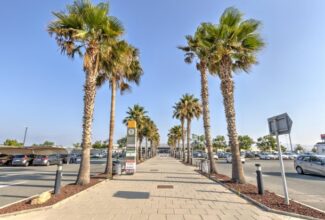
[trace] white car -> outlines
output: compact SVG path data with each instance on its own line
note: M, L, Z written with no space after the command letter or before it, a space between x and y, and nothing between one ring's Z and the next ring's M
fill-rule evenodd
M259 158L262 160L271 160L278 159L278 156L274 154L266 152L263 152L259 154Z
M217 154L214 154L213 157L215 160L218 160L219 158Z
M232 163L232 155L231 154L226 157L226 162L228 163ZM240 156L242 164L243 163L245 163L245 154L241 154Z

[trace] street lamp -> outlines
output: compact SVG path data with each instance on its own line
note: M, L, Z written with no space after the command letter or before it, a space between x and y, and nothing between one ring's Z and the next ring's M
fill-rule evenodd
M26 139L28 128L26 125L25 130L23 142L23 148L25 145Z

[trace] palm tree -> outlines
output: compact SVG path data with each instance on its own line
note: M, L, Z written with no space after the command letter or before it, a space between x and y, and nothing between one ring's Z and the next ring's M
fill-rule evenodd
M173 149L174 147L174 152L177 152L177 148L179 149L180 142L182 135L182 133L181 126L174 126L169 130L168 137L170 140L170 144L171 142ZM176 157L176 154L175 155Z
M211 58L210 56L209 70L212 74L216 74L221 80L221 88L225 110L229 140L233 157L232 168L232 180L241 183L245 183L244 172L240 158L240 154L236 124L234 101L234 89L233 72L242 70L248 72L251 66L257 63L256 53L264 47L264 42L257 31L261 23L258 21L251 19L243 21L243 16L241 12L234 8L228 8L223 13L217 25L205 24L205 29L206 37L204 41L205 45L210 46Z
M143 140L144 134L143 129L145 121L147 117L147 111L145 111L144 107L141 106L137 104L130 108L130 106L127 112L127 115L123 121L124 124L128 124L126 123L130 120L135 120L137 125L137 135L139 142L138 151L138 155L137 160L140 161L141 161L142 157L142 149L141 145Z
M83 67L85 72L84 99L83 125L82 140L82 158L76 183L80 185L88 184L90 180L90 158L91 136L95 97L96 93L96 81L98 74L102 50L109 50L110 46L110 42L118 37L123 33L123 29L119 21L115 17L108 16L109 8L108 3L102 3L94 5L88 0L75 0L72 5L67 5L67 12L55 12L52 14L57 18L48 25L48 31L51 36L55 34L55 39L58 45L61 49L61 52L72 58L77 54L83 57Z
M190 146L191 128L191 122L194 117L198 119L202 113L202 110L201 105L198 99L193 96L195 95L184 94L186 95L183 95L180 102L183 109L184 114L187 121L187 163L190 163Z
M173 107L174 111L173 112L173 118L179 119L181 123L182 137L182 144L183 158L183 162L185 162L185 130L184 126L185 120L185 109L184 109L182 104L179 100Z
M111 51L106 51L101 62L99 75L97 79L97 86L100 87L107 81L108 81L111 91L110 121L109 132L107 161L106 164L105 172L110 180L113 176L112 157L113 142L115 122L115 114L116 92L119 89L122 95L124 91L131 89L129 83L133 82L138 85L143 72L139 62L138 55L138 50L134 48L130 45L123 41L119 41L113 45Z
M144 127L143 131L146 142L145 151L145 158L146 160L149 156L148 145L148 140L150 143L150 147L152 147L152 145L154 138L158 132L158 129L155 123L148 117L146 119L145 117ZM152 154L151 155L152 157Z
M210 125L210 118L209 103L208 96L209 98L208 87L207 70L210 53L209 55L209 48L202 44L201 34L200 31L200 26L194 35L195 36L189 36L191 35L186 36L187 46L182 46L178 48L185 52L185 62L189 64L193 62L196 58L196 68L199 70L201 78L201 96L202 102L203 118L203 122L205 134L206 142L206 146L208 150L208 155L210 163L210 173L217 173L216 166L213 157L213 153L211 136Z
M157 127L155 123L153 123L151 129L151 130L148 136L148 140L150 143L151 157L153 157L155 152L155 151L154 147L155 148L159 145L160 139L159 132Z

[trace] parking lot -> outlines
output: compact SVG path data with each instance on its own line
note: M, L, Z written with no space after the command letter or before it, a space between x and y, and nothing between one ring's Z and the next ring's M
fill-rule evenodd
M49 190L53 189L56 171L57 167L55 164L51 166L34 166L22 167L0 166L0 207L5 205L40 193ZM77 174L79 168L79 164L63 164L63 173L62 184L65 185L73 182L76 180ZM105 167L105 159L91 159L91 170L92 174L103 172Z
M297 174L293 166L293 160L284 160L284 162L290 198L296 200L325 211L325 177L309 175L301 175ZM264 185L265 189L267 189L278 194L283 195L283 187L281 178L280 165L278 160L252 160L246 159L246 163L244 164L244 168L246 179L248 182L256 185L256 171L255 164L259 162L262 166ZM225 160L217 160L217 166L218 172L226 175L231 176L231 164L226 163Z

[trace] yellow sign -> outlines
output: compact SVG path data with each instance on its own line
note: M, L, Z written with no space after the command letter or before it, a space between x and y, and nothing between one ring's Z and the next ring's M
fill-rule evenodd
M128 123L128 128L136 128L136 121L134 120L129 120Z

